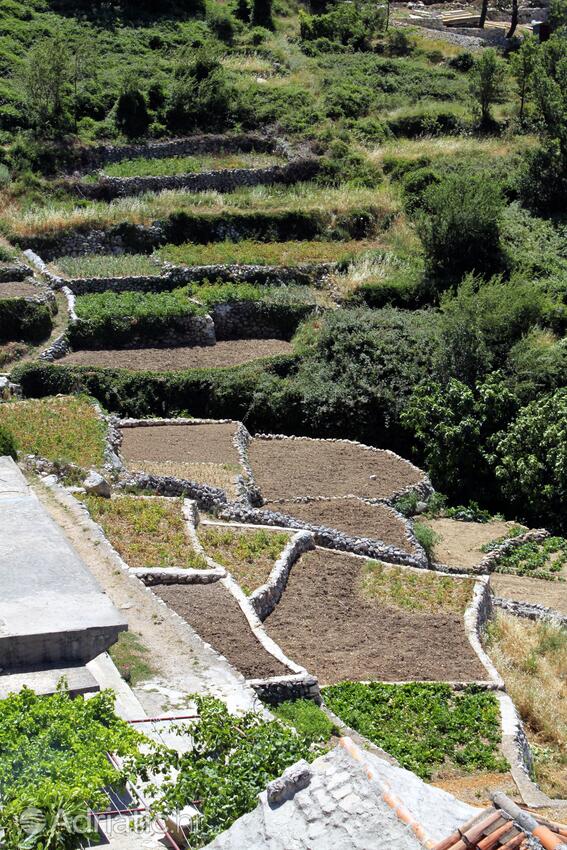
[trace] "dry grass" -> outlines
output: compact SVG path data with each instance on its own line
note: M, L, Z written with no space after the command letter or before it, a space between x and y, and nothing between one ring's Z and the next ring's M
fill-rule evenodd
M59 396L35 400L8 402L0 405L0 425L4 426L14 435L19 451L25 454L35 454L54 462L73 463L85 468L99 466L103 464L106 427L91 401L85 396Z
M183 499L159 497L115 496L110 500L94 496L87 496L83 498L93 519L101 525L107 538L130 567L135 568L170 567L203 569L207 567L205 559L193 549L182 512Z
M236 476L242 472L238 464L203 462L161 461L162 462L140 461L132 465L132 470L143 472L150 475L170 476L208 485L225 490L230 497L237 498L238 490L235 481Z
M426 572L417 572L399 567L393 567L374 561L367 561L361 575L360 593L367 599L375 600L391 607L427 614L438 613L440 609L457 613L463 613L471 601L474 584L473 580L448 577Z
M508 691L525 723L534 754L536 778L544 790L551 796L567 798L567 630L550 624L530 622L499 613L490 628L487 647L493 661L504 679Z
M239 73L266 76L272 75L275 71L272 62L264 57L256 53L241 55L235 53L223 56L221 60L222 65L229 70Z
M398 211L400 205L393 192L386 183L377 189L330 188L308 183L301 183L291 186L262 186L242 188L232 193L206 192L192 194L180 191L168 191L118 199L110 203L93 202L81 207L69 200L62 202L50 201L44 206L32 205L21 211L15 201L6 205L2 216L4 227L19 238L43 235L82 228L106 227L123 222L146 224L176 212L219 214L226 212L280 212L291 209L305 212L321 210L337 215L356 208L372 206L385 217Z
M207 526L201 525L198 532L200 540L208 555L225 567L232 573L244 591L248 595L265 582L275 562L290 539L290 535L284 532L269 531L264 529L254 530Z
M411 160L416 160L424 157L430 160L434 160L457 156L466 156L486 158L498 158L521 152L535 145L537 140L531 136L526 136L510 138L491 138L481 139L463 136L446 137L424 137L416 139L397 139L393 142L387 142L379 147L366 153L374 165L380 165L389 156Z

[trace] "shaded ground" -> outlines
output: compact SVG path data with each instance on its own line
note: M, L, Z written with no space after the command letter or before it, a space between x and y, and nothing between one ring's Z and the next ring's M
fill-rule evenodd
M338 496L355 495L374 498L388 498L404 487L418 483L424 477L407 462L384 451L375 451L343 441L329 442L318 440L291 439L275 440L254 439L250 447L250 459L255 478L264 498L268 501L306 496Z
M491 577L491 584L496 596L514 600L543 605L561 612L567 616L567 583L549 581L533 578L499 574L493 573Z
M209 585L183 585L171 586L163 585L152 588L155 593L194 628L198 634L247 678L263 678L272 676L290 674L289 670L264 650L253 634L236 600L219 581Z
M412 553L415 549L407 538L405 524L386 505L372 505L353 498L346 499L300 503L267 503L264 507L287 514L303 521L335 529L350 535L380 540Z
M419 521L433 530L442 539L433 547L433 558L435 562L455 567L475 567L486 554L482 551L482 546L496 539L508 536L511 529L517 527L517 523L500 521L493 521L486 523L467 522L446 518L429 519L420 517Z
M245 340L222 341L213 346L178 347L172 348L147 348L116 350L79 351L71 353L60 361L65 365L86 365L105 368L120 368L136 371L171 371L195 368L228 367L245 363L261 358L291 353L292 347L288 341L272 339L249 339Z
M138 462L148 461L154 463L166 462L232 464L239 464L239 459L232 441L235 430L235 423L222 424L168 425L145 426L122 429L123 439L121 453L127 466L131 469L135 469Z
M348 680L376 680L395 681L426 680L455 680L468 681L486 678L486 673L466 637L461 615L441 610L435 615L412 613L364 599L360 591L361 575L365 561L348 555L318 550L305 554L293 567L287 587L279 604L266 621L267 630L287 654L319 678L321 686Z
M41 294L41 290L36 286L30 283L22 282L16 282L0 283L0 299L5 299L23 297L37 297Z
M432 784L452 794L459 799L474 806L492 806L491 794L497 791L502 791L519 803L522 801L514 781L510 773L477 772L471 775L450 777L443 774L451 772L440 768L438 778L434 778Z

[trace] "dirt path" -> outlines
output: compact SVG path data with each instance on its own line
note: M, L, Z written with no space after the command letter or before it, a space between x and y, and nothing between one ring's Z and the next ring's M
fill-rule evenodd
M189 626L168 609L151 591L121 569L111 549L93 523L84 513L75 499L60 488L52 489L34 479L30 483L46 509L61 528L70 543L128 622L128 627L145 649L144 662L153 672L153 677L132 689L150 716L157 716L174 708L181 709L186 706L188 695L196 692L217 695L233 707L252 707L256 702L255 696L233 669L215 653L206 647Z
M442 610L433 615L409 612L365 599L359 589L363 560L348 555L317 550L304 555L294 566L281 601L265 622L267 632L281 647L286 654L319 678L321 686L347 680L374 680L397 681L426 680L469 681L486 679L486 673L466 637L462 615Z

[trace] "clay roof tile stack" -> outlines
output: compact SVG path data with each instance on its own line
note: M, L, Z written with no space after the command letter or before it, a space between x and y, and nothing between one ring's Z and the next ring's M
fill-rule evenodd
M528 847L527 834L514 821L510 815L500 809L490 809L484 811L458 829L451 835L437 844L433 850L524 850ZM547 830L553 837L548 843L539 836L543 846L548 850L567 847L567 826L536 818Z

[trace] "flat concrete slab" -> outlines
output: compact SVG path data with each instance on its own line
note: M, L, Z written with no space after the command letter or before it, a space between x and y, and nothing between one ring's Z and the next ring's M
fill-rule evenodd
M127 624L69 544L58 526L51 520L12 459L2 456L0 465L0 671L20 671L82 665L103 652L115 642L119 633L127 628Z
M98 692L100 688L95 678L84 665L79 667L53 668L46 670L36 670L25 673L8 673L0 676L0 701L6 698L13 693L18 693L25 687L29 688L39 695L48 695L55 692L60 681L64 679L70 695L75 696Z

